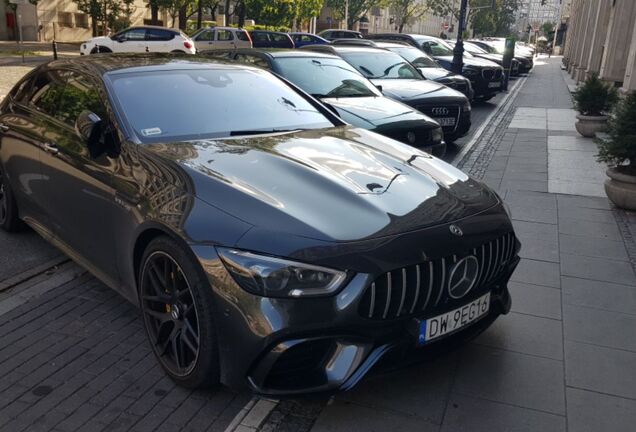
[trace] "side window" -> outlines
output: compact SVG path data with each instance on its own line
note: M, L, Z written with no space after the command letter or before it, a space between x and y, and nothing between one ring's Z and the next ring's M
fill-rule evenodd
M146 30L146 40L153 41L166 41L170 40L174 38L174 33L166 30L150 28Z
M87 110L96 114L103 119L106 117L106 110L99 96L97 89L91 80L84 75L71 71L60 71L60 76L66 83L63 88L57 102L57 108L54 117L72 127L74 126L77 118L82 111Z
M24 80L8 94L14 101L24 103L28 102L29 91L31 90L32 85L34 81L34 76Z
M240 62L264 68L270 69L268 62L262 58L250 55L242 54L237 54L235 59Z
M55 116L58 101L63 90L63 81L56 71L47 71L35 77L28 100L28 104L40 112L51 116Z
M269 39L267 34L265 33L255 33L253 34L253 38L255 41L262 42L269 42Z
M136 28L128 31L122 34L122 38L127 41L138 41L145 40L146 34L146 30L142 28Z
M216 39L219 41L230 41L234 39L233 36L232 32L228 30L217 30L216 33Z
M208 31L204 31L197 36L196 40L199 41L206 41L206 42L214 40L213 39L214 35L212 30L206 30Z
M237 39L241 40L242 41L250 41L250 39L248 33L244 30L237 30L236 33Z
M314 38L313 38L308 35L302 35L300 38L301 41L304 42L313 42L314 40Z

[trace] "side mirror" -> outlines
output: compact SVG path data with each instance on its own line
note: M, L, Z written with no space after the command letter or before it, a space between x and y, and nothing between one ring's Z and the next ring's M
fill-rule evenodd
M96 114L87 110L83 110L78 116L75 123L75 127L78 134L85 142L90 154L91 158L95 159L105 153L110 157L116 157L119 153L119 149L116 143L113 133L105 126L105 122Z

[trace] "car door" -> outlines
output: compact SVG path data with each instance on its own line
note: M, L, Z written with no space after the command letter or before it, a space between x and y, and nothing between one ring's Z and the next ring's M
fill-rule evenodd
M43 234L51 234L45 203L46 192L45 183L42 176L40 160L43 146L53 132L49 125L49 119L56 106L60 91L61 84L57 76L49 71L42 71L23 81L17 90L8 95L9 99L0 117L0 163L10 184L22 216Z
M116 42L113 46L113 52L145 52L147 44L146 41L146 28L133 28L123 33L117 38Z
M195 47L198 52L208 51L214 49L214 29L208 29L203 31L196 35L194 39Z
M109 112L100 85L89 77L73 70L60 69L54 72L64 81L54 109L48 121L49 132L41 154L41 168L46 190L45 205L51 225L57 238L78 258L108 280L116 280L118 275L115 254L115 241L113 221L122 210L116 203L115 195L112 185L113 160L106 155L92 156L85 141L76 130L75 123L79 114L86 110L96 114L101 120L109 121Z
M235 49L236 45L232 31L225 29L215 29L215 40L214 49Z
M176 35L172 32L161 29L149 28L146 31L146 46L148 52L168 52L172 51L172 45L171 41Z

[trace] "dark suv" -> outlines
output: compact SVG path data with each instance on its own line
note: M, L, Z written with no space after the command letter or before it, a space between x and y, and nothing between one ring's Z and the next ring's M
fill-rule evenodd
M340 39L362 39L363 35L359 32L350 30L330 29L326 29L317 34L319 36L330 41Z
M503 80L503 68L495 63L487 60L464 56L462 74L470 80L474 91L476 99L489 100L502 90ZM431 56L447 70L452 70L453 50L444 40L434 37L416 34L396 34L389 33L385 34L379 34L367 35L367 38L374 39L394 40L406 42L420 49Z

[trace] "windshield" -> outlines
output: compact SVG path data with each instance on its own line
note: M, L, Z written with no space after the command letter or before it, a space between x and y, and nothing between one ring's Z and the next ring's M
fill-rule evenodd
M505 43L501 42L502 43L496 42L492 42L487 45L490 46L495 53L499 54L503 54L504 52L505 47Z
M442 40L421 40L421 43L423 50L433 56L453 56L453 48Z
M423 79L416 69L407 62L399 55L388 51L380 51L376 52L343 52L341 55L346 61L352 65L366 77L370 79Z
M183 69L143 72L109 74L115 98L129 124L142 142L159 142L224 137L256 133L255 131L269 132L330 127L333 123L304 98L270 73L263 71L239 69Z
M476 45L469 43L464 43L464 46L465 50L473 54L487 54L488 52L480 47Z
M403 47L392 47L388 49L404 58L416 67L421 68L438 68L440 67L435 60L429 57L420 50L416 48L412 47L405 46Z
M365 78L346 62L340 59L320 58L280 58L275 61L282 75L305 91L317 97L350 97L381 96L378 90Z

